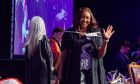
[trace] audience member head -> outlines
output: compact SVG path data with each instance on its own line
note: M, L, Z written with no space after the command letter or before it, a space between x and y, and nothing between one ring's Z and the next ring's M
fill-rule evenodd
M120 45L120 52L125 53L123 54L128 54L130 49L130 42L126 40L124 40Z

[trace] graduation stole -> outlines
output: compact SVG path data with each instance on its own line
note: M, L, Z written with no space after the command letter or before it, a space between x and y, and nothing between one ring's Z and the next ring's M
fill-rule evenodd
M52 39L52 44L55 51L56 52L52 51L55 53L56 53L57 57L56 62L54 66L55 69L58 70L60 63L61 55L61 51L59 46L56 40Z

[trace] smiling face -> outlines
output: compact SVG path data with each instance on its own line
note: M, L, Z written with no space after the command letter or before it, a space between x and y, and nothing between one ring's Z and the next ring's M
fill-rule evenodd
M81 15L80 20L80 25L81 29L87 29L88 25L90 24L91 16L89 12L88 11L84 11Z

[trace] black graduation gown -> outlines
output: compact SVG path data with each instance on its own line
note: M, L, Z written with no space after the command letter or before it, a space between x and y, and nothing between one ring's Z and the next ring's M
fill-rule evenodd
M60 84L80 84L80 76L81 78L80 69L80 51L81 45L78 45L82 42L79 39L79 35L75 33L69 33L67 32L63 34L62 43L62 52L65 48L66 50L66 56L63 69L62 78L62 82L61 80ZM102 58L99 58L97 52L97 47L101 46L102 42L102 36L101 38L97 37L93 37L92 40L93 40L92 43L94 45L94 49L92 49L94 54L94 56L92 58L92 71L93 79L93 83L90 84L106 84L105 72L104 69L103 62ZM72 28L67 31L77 31L73 28ZM100 29L96 30L94 31L100 31L98 30Z
M28 47L26 47L25 56L25 71L26 75L25 84L50 84L50 56L52 56L51 50L49 45L49 41L48 38L44 37L43 38L43 39L39 41L39 45L34 54L33 55L32 57L31 55L29 59L28 52Z

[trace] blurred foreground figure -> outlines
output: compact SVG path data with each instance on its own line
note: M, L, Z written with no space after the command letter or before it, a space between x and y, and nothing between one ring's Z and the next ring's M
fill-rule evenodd
M0 84L24 84L18 80L19 79L13 78L5 78L7 79L2 79L0 80Z

